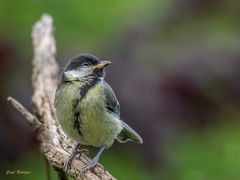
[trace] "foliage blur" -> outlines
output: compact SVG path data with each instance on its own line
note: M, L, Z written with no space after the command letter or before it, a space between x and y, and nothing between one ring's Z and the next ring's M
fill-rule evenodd
M46 179L45 162L43 157L38 151L38 145L33 133L24 120L5 100L10 95L18 99L26 108L31 109L31 60L32 56L31 37L31 27L40 17L45 12L53 16L54 20L58 52L57 57L62 68L69 58L80 53L90 53L114 63L107 70L107 80L113 88L121 104L121 117L141 134L144 140L144 145L114 143L113 147L103 154L100 161L117 179L146 180L156 179L197 180L231 180L240 179L240 130L240 81L240 26L239 22L240 1L234 0L173 0L167 1L151 0L145 1L131 0L108 0L102 1L92 0L66 1L46 0L40 1L24 0L20 1L0 0L0 7L0 158L1 170L0 179ZM30 175L6 175L6 170L17 170L30 171ZM51 171L52 177L56 179L55 171ZM92 155L97 151L91 148Z

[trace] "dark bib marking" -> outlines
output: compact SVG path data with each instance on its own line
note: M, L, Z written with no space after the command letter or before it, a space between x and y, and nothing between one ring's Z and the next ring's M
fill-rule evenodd
M77 107L78 107L79 99L74 99L73 102L72 106L73 108L73 116L74 128L77 129L78 133L82 136L81 128L81 124L80 113Z
M77 128L78 133L82 136L81 127L81 122L80 118L79 113L76 113L77 118L75 120L74 124L74 128Z
M90 80L86 82L86 84L82 87L81 87L80 92L81 98L80 96L80 101L85 97L89 90L95 86L100 80L99 78L94 78Z
M79 109L78 105L87 94L89 90L95 86L100 80L101 79L96 78L92 78L92 79L86 82L85 85L84 85L79 89L80 93L80 99L74 99L73 102L72 106L73 108L73 114L74 128L76 128L78 132L82 137L83 135L81 131L81 116L80 107Z

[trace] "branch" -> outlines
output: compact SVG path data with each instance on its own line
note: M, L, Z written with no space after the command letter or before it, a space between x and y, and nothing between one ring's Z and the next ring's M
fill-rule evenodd
M18 101L11 97L8 97L7 99L17 111L25 117L27 121L30 125L34 131L37 131L41 126L42 125L40 121L34 116L23 107Z
M29 112L18 102L9 96L8 100L18 112L19 112L25 117L27 121L36 133L36 135L40 143L41 150L50 164L62 177L64 177L63 168L64 161L66 160L73 148L74 142L67 137L63 132L57 120L55 110L53 103L57 82L59 68L55 58L56 54L56 47L53 32L52 18L48 15L44 14L41 19L34 25L32 33L34 53L33 64L32 84L33 88L33 94L32 99L35 116ZM91 160L86 155L82 154L81 156L76 156L70 165L67 173L75 179L86 179L97 180L102 179L107 180L115 178L98 166L87 172L80 175L81 169Z

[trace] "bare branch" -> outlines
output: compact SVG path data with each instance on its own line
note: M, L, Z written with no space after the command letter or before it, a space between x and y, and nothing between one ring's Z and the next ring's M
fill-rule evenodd
M45 14L33 27L32 35L34 52L32 81L33 89L33 94L32 98L33 106L36 117L30 113L19 103L11 97L8 98L9 102L25 117L34 130L35 130L41 127L41 131L36 131L36 135L40 142L41 150L50 164L63 178L65 178L64 173L62 170L65 159L66 160L73 148L74 142L65 135L60 127L56 117L55 108L53 104L55 91L56 90L59 68L55 58L56 54L56 47L53 32L52 18L48 15ZM90 160L85 154L75 157L70 166L67 173L75 179L86 179L97 180L102 179L107 180L115 178L99 167L96 167L92 170L80 175L81 170Z
M33 129L35 131L40 128L41 124L42 125L40 121L21 105L18 101L11 97L8 97L7 99L18 112L24 116L29 124Z

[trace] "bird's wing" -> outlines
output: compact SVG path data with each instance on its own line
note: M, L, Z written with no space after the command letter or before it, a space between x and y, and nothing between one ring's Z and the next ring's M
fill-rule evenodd
M120 116L120 106L118 101L112 89L108 84L107 82L104 82L104 92L105 96L106 100L105 98L105 103L106 107L109 112L114 114L115 115Z
M120 106L118 101L113 91L109 85L105 82L103 83L105 83L104 87L104 91L106 99L106 107L109 112L114 114L120 116ZM120 121L122 122L122 126L123 128L119 135L118 134L117 139L120 143L124 143L128 141L132 141L138 143L142 143L143 141L141 137L129 126L125 123L126 122Z
M130 141L142 144L143 142L142 138L128 125L124 122L122 120L122 124L123 128L119 135L118 134L117 139L120 143L124 143Z

